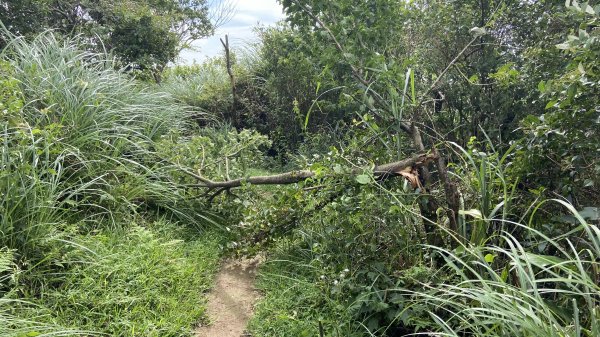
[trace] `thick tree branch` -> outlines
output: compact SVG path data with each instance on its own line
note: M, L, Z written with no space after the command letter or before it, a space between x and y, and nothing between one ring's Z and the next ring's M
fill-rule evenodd
M229 42L227 33L225 36L225 40L221 39L220 40L224 48L226 65L227 72L230 78L232 95L232 105L231 110L232 116L237 119L236 112L237 104L236 81L232 67L232 61Z
M306 180L315 176L315 172L308 170L304 170L292 171L274 175L262 176L255 176L224 181L213 181L194 173L186 170L181 171L201 181L195 187L214 189L227 189L240 187L244 184L263 185L280 185L297 183ZM400 175L400 172L408 168L418 168L424 166L437 159L437 155L433 154L421 154L399 161L376 166L373 170L373 174L380 179L385 179L389 177ZM361 172L358 168L351 173L356 174Z

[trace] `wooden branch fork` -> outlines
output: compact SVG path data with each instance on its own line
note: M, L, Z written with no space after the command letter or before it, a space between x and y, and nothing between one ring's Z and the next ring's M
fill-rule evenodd
M221 191L242 186L243 184L264 185L278 185L298 183L313 177L317 174L313 171L307 170L300 170L287 172L279 174L263 176L254 176L224 181L213 181L192 172L184 170L185 173L197 179L200 183L196 187L212 189L218 189L220 194ZM431 162L437 159L437 154L419 154L407 159L385 164L375 166L373 170L373 175L381 180L396 176L403 176L407 177L408 172L416 172L416 169L427 165ZM359 168L351 172L357 174L362 172Z

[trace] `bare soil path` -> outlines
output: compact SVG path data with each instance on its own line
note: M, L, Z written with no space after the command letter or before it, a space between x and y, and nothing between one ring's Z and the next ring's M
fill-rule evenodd
M208 307L207 311L211 321L211 325L198 327L195 332L196 337L234 337L249 336L245 331L248 322L252 315L254 303L259 299L259 294L254 287L257 269L260 260L258 257L253 259L233 260L226 261L217 275L215 285L209 295Z

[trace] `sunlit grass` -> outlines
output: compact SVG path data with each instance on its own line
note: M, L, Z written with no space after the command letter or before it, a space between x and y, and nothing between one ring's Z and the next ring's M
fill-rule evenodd
M199 231L193 235L205 241L176 236L179 230L174 226L204 228L213 224L212 216L173 178L174 166L158 157L155 152L156 141L173 130L184 134L190 129L189 109L158 89L137 82L116 69L111 56L86 50L84 41L78 38L63 39L47 31L30 41L15 37L1 53L3 80L8 79L10 104L0 117L0 250L2 258L0 273L0 336L33 336L38 334L75 335L81 330L83 335L106 334L113 336L177 336L189 334L193 326L203 316L202 291L207 288L219 256L218 242ZM158 215L167 217L151 230L133 224Z
M587 223L569 203L556 200L578 219L579 227L570 233L553 238L528 226L515 223L510 224L522 228L529 235L526 243L507 233L500 235L499 244L484 246L462 245L453 250L436 247L429 247L445 256L447 272L455 277L453 282L431 285L431 291L408 293L414 297L414 305L428 307L432 320L437 324L439 333L449 336L542 336L600 336L600 286L598 280L600 265L600 231L598 227ZM541 245L552 254L537 253L535 248Z

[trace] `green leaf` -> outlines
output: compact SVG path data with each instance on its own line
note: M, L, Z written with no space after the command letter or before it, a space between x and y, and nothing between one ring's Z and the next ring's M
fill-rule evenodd
M566 260L560 258L555 256L535 254L527 252L525 252L525 256L524 257L528 260L534 265L545 267L545 266L561 264L566 262Z
M548 109L553 107L557 104L557 100L553 100L549 102L548 102L546 106L545 105L545 109Z
M502 271L501 276L502 281L505 282L508 280L509 272L508 267L504 267Z
M411 93L413 104L417 104L416 99L415 80L415 72L411 70L410 74L411 86Z
M595 221L600 220L600 208L596 207L586 207L582 210L578 212L581 217L588 220Z
M479 76L476 74L473 75L468 79L470 83L475 84L479 82Z
M372 181L370 176L369 175L361 174L363 175L359 175L355 178L358 183L361 184L365 185L371 183Z
M65 205L66 204L70 206L77 206L78 204L77 202L71 199L69 199L65 201ZM102 196L104 196L103 194Z
M487 254L484 258L486 262L491 264L492 263L494 262L495 256L491 254Z
M545 80L544 82L543 80L538 83L538 89L540 92L544 92L546 87L546 85Z

